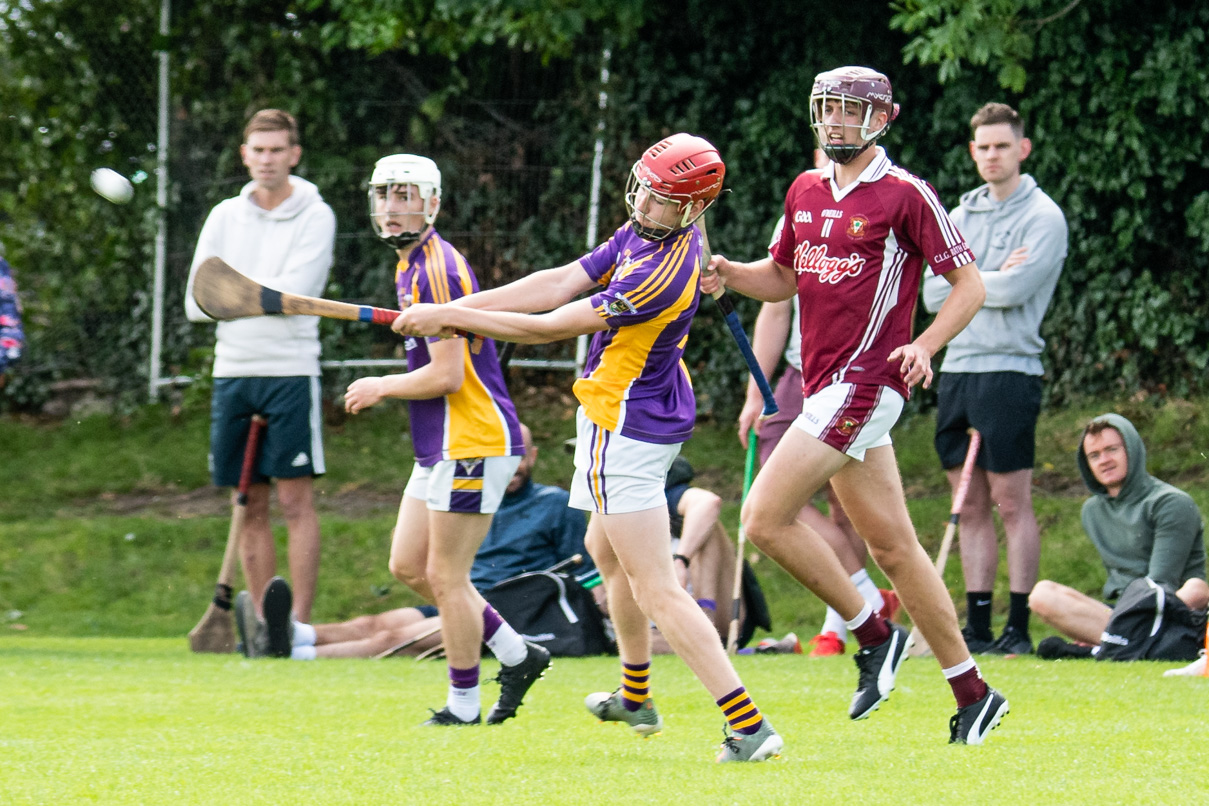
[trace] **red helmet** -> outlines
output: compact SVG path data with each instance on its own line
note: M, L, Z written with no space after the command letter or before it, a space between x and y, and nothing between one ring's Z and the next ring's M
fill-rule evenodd
M678 133L664 139L649 148L632 167L625 198L636 233L649 240L661 240L676 231L690 225L719 196L725 174L725 166L717 149L705 139L685 133ZM666 203L677 203L680 213L674 222L655 221L646 215L649 210L636 210L637 194L640 187ZM694 212L694 203L701 201L704 205Z
M811 124L821 149L834 161L844 165L857 157L888 131L891 122L897 117L900 108L892 99L892 89L889 79L881 73L866 67L850 66L819 73L814 80L810 103ZM824 128L824 106L829 100L858 105L861 143L855 144L831 144ZM887 116L886 124L875 131L869 131L875 112L885 112Z

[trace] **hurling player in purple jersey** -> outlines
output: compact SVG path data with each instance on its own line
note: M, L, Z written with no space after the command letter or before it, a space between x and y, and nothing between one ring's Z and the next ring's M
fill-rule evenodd
M717 761L758 761L779 754L784 742L755 706L726 655L712 623L676 579L664 485L668 469L694 427L695 403L682 352L698 302L702 238L694 222L719 194L726 169L716 149L704 139L681 132L654 144L633 166L625 197L631 218L603 244L573 263L535 273L508 285L440 306L415 305L397 319L395 329L411 335L433 335L459 329L520 343L543 343L593 333L589 359L573 390L580 402L571 506L591 511L587 545L603 577L623 665L622 686L613 692L591 694L584 703L602 721L622 722L644 737L661 731L663 723L650 696L651 620L706 687L726 716L729 731Z
M750 540L841 614L862 648L855 657L860 678L848 712L852 719L866 718L887 699L907 649L908 630L883 619L865 600L821 537L795 517L817 490L830 481L850 519L938 659L957 699L958 713L950 720L950 742L980 744L1008 710L1007 699L986 685L963 640L950 594L917 539L909 515L889 434L913 385L932 382L931 357L970 322L986 296L973 256L930 186L893 164L876 144L898 112L887 77L865 67L845 67L817 75L810 100L811 124L819 144L833 162L820 173L805 172L792 183L785 202L785 227L765 260L743 265L716 255L701 287L709 293L722 282L740 292L769 302L799 295L804 408L764 465L743 507L742 518ZM953 289L931 325L912 339L913 311L925 262L952 284Z
M520 637L473 586L470 575L472 563L525 451L519 421L506 388L493 345L489 340L474 352L463 338L425 340L407 338L408 373L356 379L345 392L345 408L353 415L388 398L408 400L415 459L392 536L390 571L399 579L439 608L450 681L446 706L423 724L438 726L480 724L479 678L483 642L501 662L499 699L487 714L486 724L498 724L514 716L525 694L551 663L547 649ZM479 287L467 260L437 233L433 225L441 202L441 173L431 158L399 153L377 161L369 184L370 219L379 238L397 253L396 287L401 307L413 301L444 302L474 294Z

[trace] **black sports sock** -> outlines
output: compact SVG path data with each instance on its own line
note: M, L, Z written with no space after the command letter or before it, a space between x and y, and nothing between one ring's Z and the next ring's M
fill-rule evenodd
M992 639L991 624L993 593L989 591L967 591L967 623L977 638Z
M1029 636L1029 626L1030 610L1028 604L1029 593L1010 592L1009 618L1007 626L1013 627L1025 636Z

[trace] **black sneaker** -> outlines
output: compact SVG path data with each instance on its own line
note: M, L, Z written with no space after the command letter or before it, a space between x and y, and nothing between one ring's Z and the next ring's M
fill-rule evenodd
M274 576L266 589L263 600L263 611L267 634L267 645L265 653L268 657L289 658L292 652L292 625L291 621L292 603L292 592L286 580L279 576Z
M1094 647L1069 642L1059 636L1050 636L1040 641L1036 648L1036 654L1039 658L1047 660L1055 660L1075 658L1089 658L1093 656Z
M992 633L988 632L983 634L967 624L961 631L962 636L971 654L983 654L989 652L995 643L995 639Z
M994 689L988 686L988 692L981 700L962 708L950 719L950 743L976 745L983 744L988 735L1009 711L1009 704L1006 698Z
M537 644L526 641L527 655L522 662L514 666L502 666L496 678L501 687L499 698L489 711L486 721L489 725L499 724L515 716L528 690L545 672L551 666L551 657L549 651Z
M473 720L465 721L460 719L450 711L447 706L439 711L429 709L432 715L429 719L422 723L422 726L458 726L479 725L482 721L480 716L476 715Z
M997 640L984 652L991 655L1019 655L1032 654L1034 650L1029 635L1013 626L1008 625Z
M858 687L851 701L849 715L854 720L866 718L886 700L894 687L896 674L906 656L908 632L904 627L887 622L891 635L883 643L876 646L859 650L854 659L859 671Z

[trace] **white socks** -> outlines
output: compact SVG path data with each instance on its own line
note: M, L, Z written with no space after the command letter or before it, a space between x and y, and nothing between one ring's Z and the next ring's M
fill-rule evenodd
M293 624L293 630L292 647L313 647L316 642L316 630L312 625L305 623L295 621Z
M524 640L511 626L504 621L497 629L494 635L485 642L489 649L500 663L505 666L515 666L525 660L528 650Z
M450 685L447 701L447 707L452 714L462 721L471 721L480 715L481 706L480 697L480 687L476 685L471 688L460 688Z

